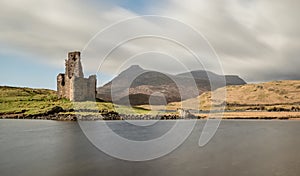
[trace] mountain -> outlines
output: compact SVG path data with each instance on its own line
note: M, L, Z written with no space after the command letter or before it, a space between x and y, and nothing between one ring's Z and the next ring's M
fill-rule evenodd
M134 105L149 104L149 100L153 104L167 104L165 103L180 101L196 97L206 91L215 89L226 86L222 81L223 77L214 73L200 70L173 75L156 71L146 70L137 65L134 65L122 72L111 81L103 86L97 89L97 98L106 101L112 101L117 104ZM226 84L229 85L237 85L246 84L246 82L237 76L225 76ZM211 82L213 82L214 87L211 87Z

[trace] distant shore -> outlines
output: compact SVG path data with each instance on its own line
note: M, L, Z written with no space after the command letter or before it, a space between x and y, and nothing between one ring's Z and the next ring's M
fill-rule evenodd
M300 112L266 112L260 111L254 112L256 111L246 112L225 112L222 114L218 113L214 113L208 114L209 113L192 115L186 118L182 118L175 114L167 114L152 116L153 115L130 114L119 114L116 112L112 111L103 114L99 113L85 114L77 114L75 113L71 114L65 113L67 114L61 113L46 114L26 115L21 113L15 114L1 114L0 119L20 119L45 120L68 121L87 120L91 121L96 120L174 120L187 119L185 120L192 119L217 119L221 118L223 120L300 120Z
M212 119L214 117L222 117L222 119L241 119L239 120L248 119L267 120L291 120L300 120L300 112L286 111L273 112L263 111L226 111L223 113L212 113L211 115ZM205 117L203 118L208 118L208 114L204 113L205 114L197 114L199 115Z

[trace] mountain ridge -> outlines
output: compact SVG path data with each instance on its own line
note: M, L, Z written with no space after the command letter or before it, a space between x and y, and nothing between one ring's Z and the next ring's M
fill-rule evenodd
M243 79L236 75L232 75L222 76L209 71L199 70L177 74L176 75L144 69L138 65L132 65L110 81L101 87L97 87L97 98L106 101L113 102L118 104L133 105L149 104L150 97L157 99L161 99L161 101L154 101L159 104L158 102L167 103L181 101L187 99L196 97L206 91L210 90L214 90L220 87L223 87L227 85L242 85L247 83ZM160 97L151 95L158 92L162 93Z

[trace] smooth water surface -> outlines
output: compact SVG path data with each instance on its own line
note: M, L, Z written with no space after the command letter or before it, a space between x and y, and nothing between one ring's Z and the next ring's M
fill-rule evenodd
M0 176L12 176L19 175L26 176L43 175L64 176L68 175L73 176L100 175L107 176L111 175L126 176L142 175L157 176L169 175L176 176L202 175L209 176L215 176L219 175L230 176L251 176L255 175L272 176L282 175L287 176L300 176L300 121L246 121L230 120L222 121L220 126L214 138L204 147L200 148L198 145L199 136L206 121L199 121L189 138L178 148L169 154L161 158L144 162L133 162L125 161L113 158L103 153L93 146L84 135L76 122L41 121L37 120L0 120ZM137 140L146 140L157 137L168 130L174 122L170 121L155 124L155 126L142 128L140 127L129 126L120 121L116 121L109 124L111 128L119 133L124 137Z

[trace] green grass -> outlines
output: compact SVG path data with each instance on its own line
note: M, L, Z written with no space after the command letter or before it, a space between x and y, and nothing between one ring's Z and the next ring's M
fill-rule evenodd
M1 86L0 89L0 114L10 114L23 113L27 115L45 113L51 109L55 106L60 106L65 109L71 108L72 103L68 101L63 99L59 100L56 95L56 92L52 90L42 89L20 88Z
M86 111L116 111L120 113L129 114L133 113L144 114L149 112L145 109L135 108L131 109L125 106L121 106L106 102L94 102L90 101L82 102L71 102L65 99L58 99L55 91L46 89L19 88L15 87L0 86L0 114L14 114L23 113L26 115L30 115L41 114L46 112L52 109L53 107L58 106L62 107L65 110L75 109L75 110L79 109L83 109ZM65 112L68 113L73 113L71 112Z

